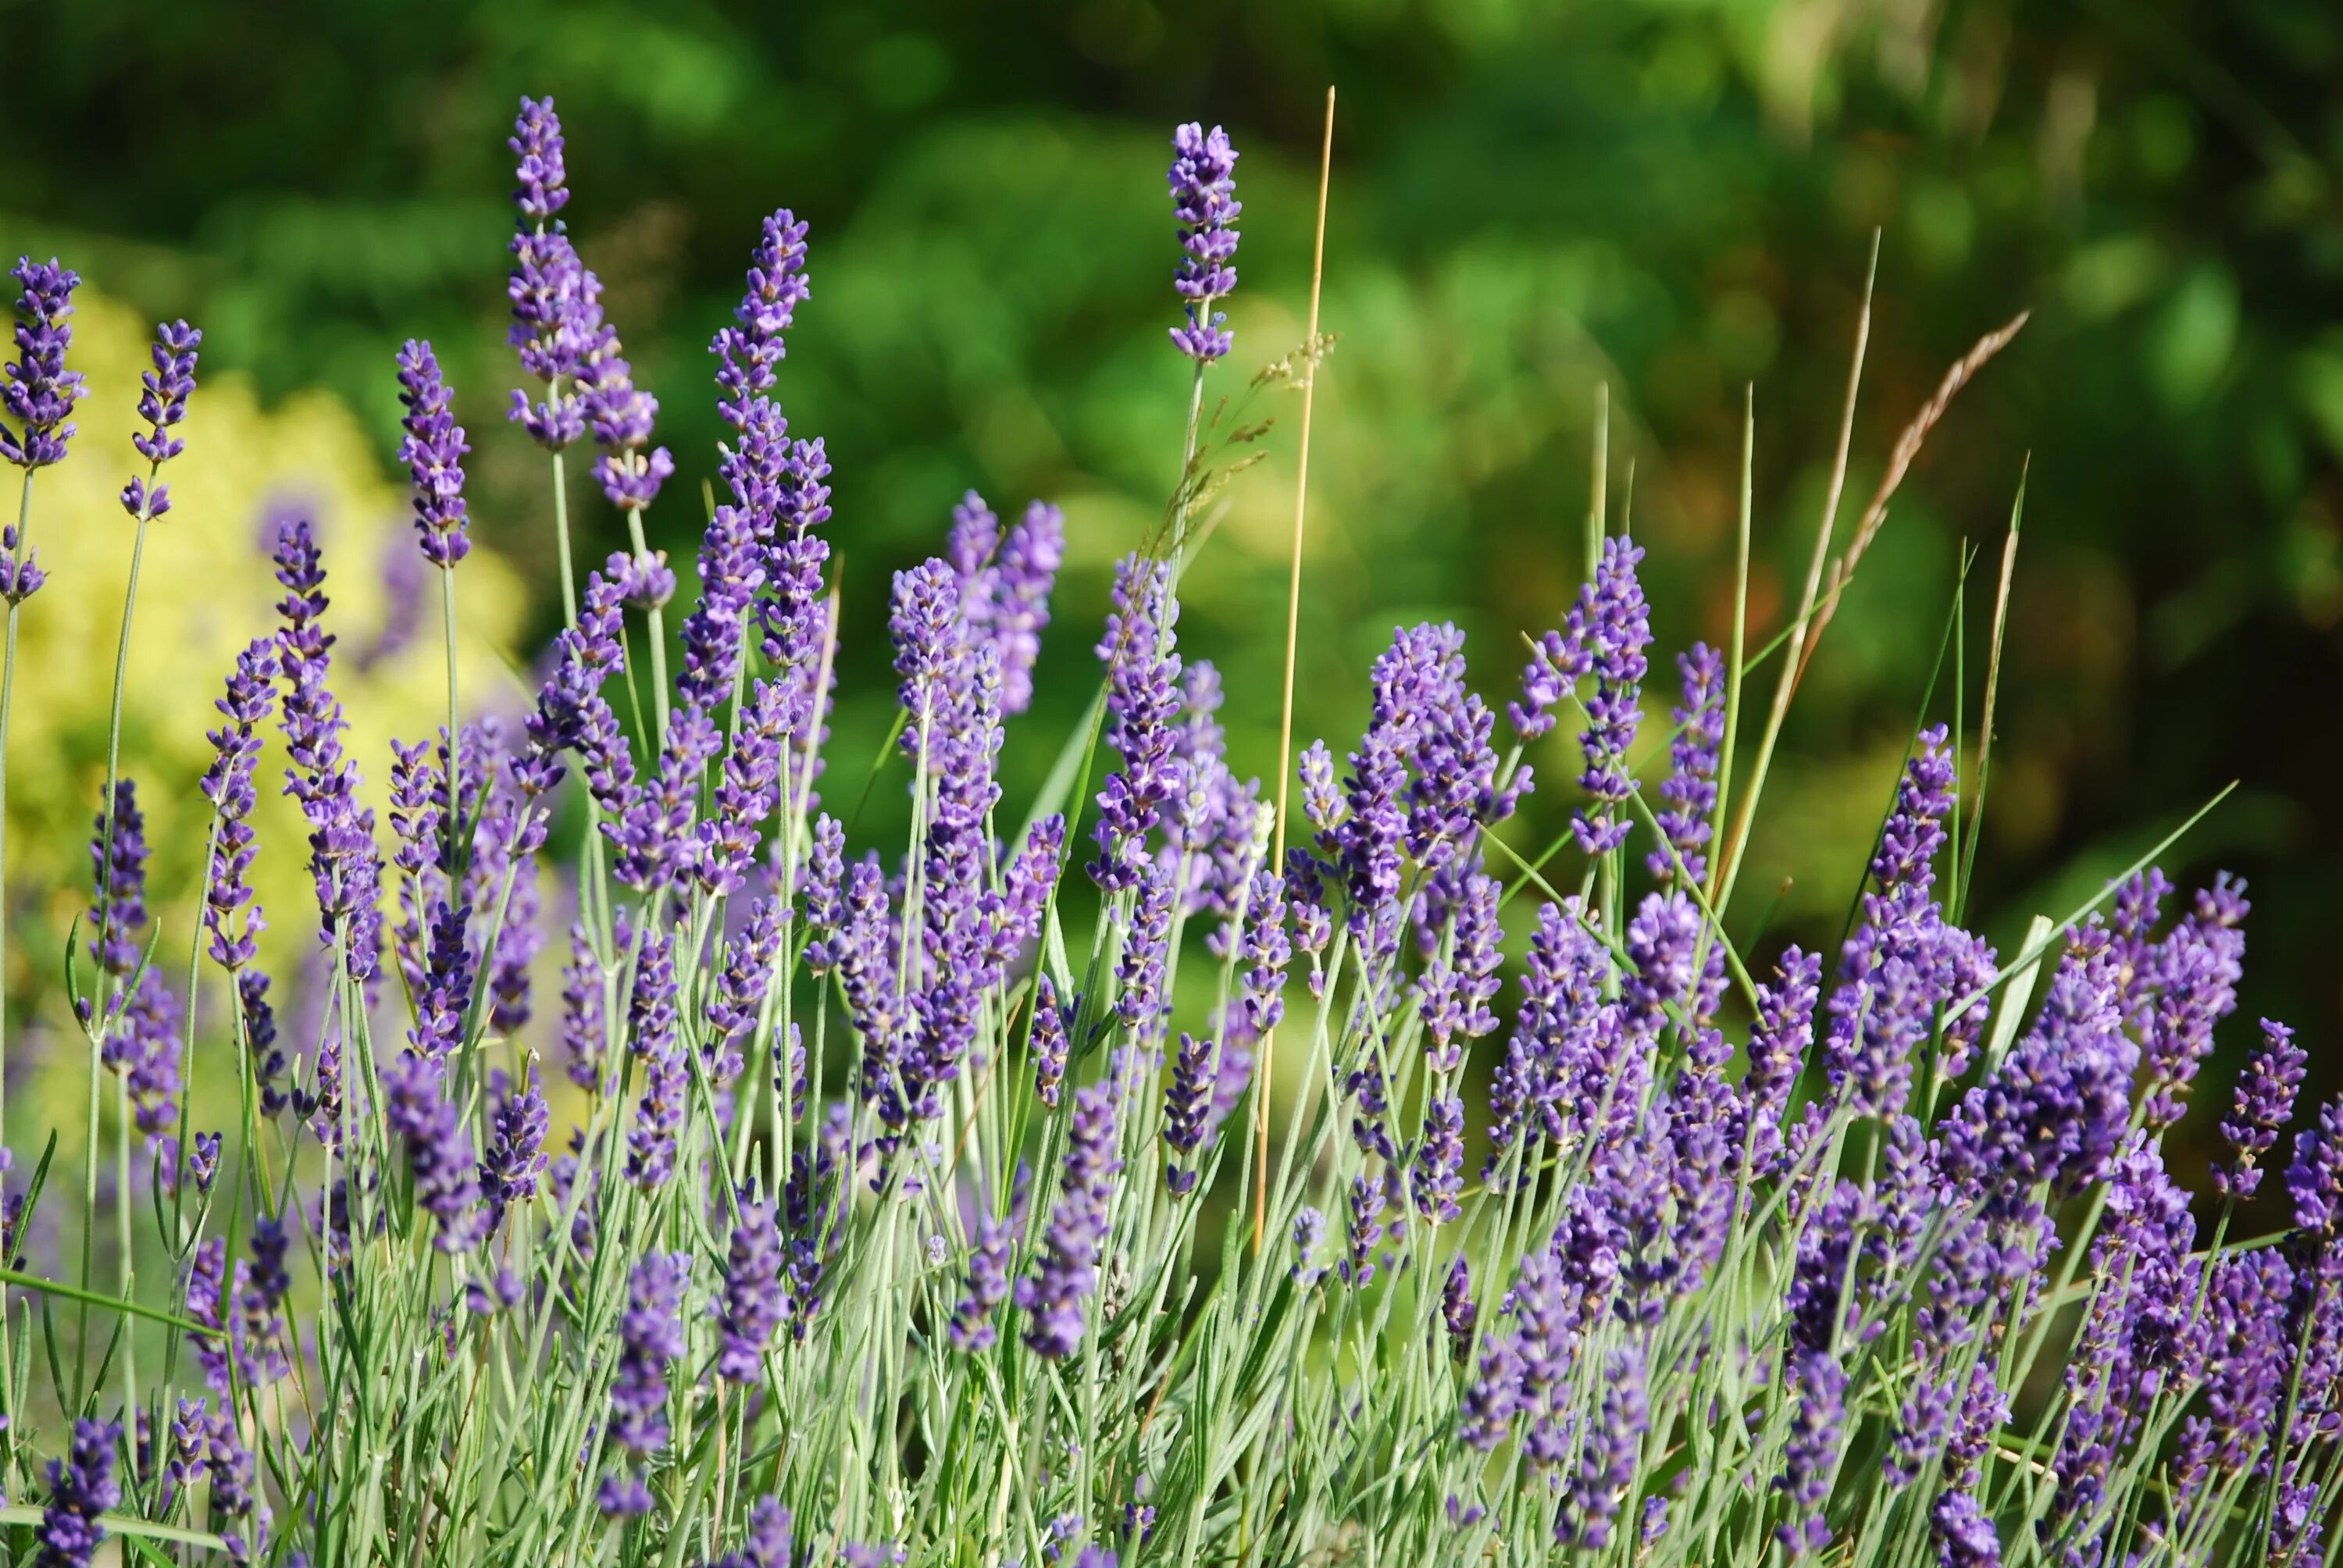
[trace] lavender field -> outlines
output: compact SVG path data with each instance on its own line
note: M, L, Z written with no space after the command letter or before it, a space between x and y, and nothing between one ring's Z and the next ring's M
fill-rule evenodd
M1869 843L1833 940L1785 945L1753 847L1800 829L1766 792L1794 761L1796 702L1830 668L1833 621L1954 409L2026 328L2022 297L1982 321L1883 454L1855 453L1880 254L1861 287L1819 517L1756 518L1757 392L1734 403L1743 455L1722 638L1657 644L1632 483L1597 418L1591 498L1554 502L1538 569L1584 580L1494 648L1438 618L1377 627L1347 731L1298 733L1318 400L1359 350L1321 310L1330 151L1292 341L1239 340L1240 151L1220 126L1172 133L1160 330L1141 363L1179 394L1161 511L1106 539L1045 498L996 507L970 488L914 565L859 537L812 420L790 418L789 331L830 293L819 236L784 207L740 236L740 302L669 400L713 404L717 481L693 494L573 219L564 131L551 97L520 102L511 154L506 420L467 429L435 344L413 337L377 368L396 397L410 509L394 558L348 552L298 504L268 513L247 585L274 601L176 709L128 676L156 596L149 542L246 527L172 501L215 392L201 323L158 326L135 400L85 383L72 258L20 260L0 438L22 497L1 541L0 787L53 791L70 769L8 729L19 702L108 716L86 844L33 844L0 818L12 996L0 1024L73 1098L1 1091L6 1268L0 1272L0 1550L10 1563L857 1564L2294 1564L2326 1563L2343 1461L2343 1098L2316 1105L2295 1029L2238 1008L2253 909L2244 880L2167 879L2221 798L2163 822L2135 863L1998 942L1970 907L1996 780L2022 768L1995 739L2014 588L2029 569L2022 479L1998 546L1899 612L1926 676L1891 793L1845 829ZM31 657L71 535L49 502L113 424L136 426L97 654ZM1282 562L1272 620L1222 667L1182 641L1182 592L1230 569L1235 503L1270 482ZM476 541L469 465L530 466L560 629L547 649L510 648L514 566ZM377 729L360 708L395 616L436 684ZM832 736L845 680L885 652L892 704L884 736ZM1753 608L1754 534L1796 529L1789 591ZM1068 613L1060 578L1084 554L1114 560L1104 618ZM2193 1105L2218 1127L2202 1191L2165 1147ZM1223 703L1280 714L1273 756L1231 745ZM884 628L849 616L848 559L889 581ZM154 730L202 736L206 766L172 770ZM1038 704L1039 678L1071 679L1084 701Z

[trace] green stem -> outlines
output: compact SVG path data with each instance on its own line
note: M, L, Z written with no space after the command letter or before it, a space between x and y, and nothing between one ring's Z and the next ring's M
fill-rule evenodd
M102 954L110 935L113 914L109 861L114 839L116 795L119 779L119 742L130 636L143 563L144 546L151 519L142 508L136 521L133 555L118 638L109 718L106 784L103 799L104 827L100 841L98 948ZM96 1030L101 1040L111 1023L111 1007L99 1016ZM152 489L156 463L150 470L148 488Z
M552 455L553 495L558 571L567 626L573 628L578 625L578 616L566 489L566 468L562 452L557 449Z
M647 631L652 670L658 747L663 751L667 741L669 699L662 606L655 604L647 610ZM637 558L646 560L650 559L639 508L628 508L626 513L631 543Z
M441 567L443 621L447 688L447 745L446 830L446 873L449 903L453 907L458 896L462 866L459 848L463 819L463 804L460 792L460 735L457 648L457 618L453 565Z
M5 1138L5 1030L6 1026L5 989L6 972L5 876L6 836L5 790L6 779L6 743L12 712L17 632L21 599L11 594L6 614L5 662L0 662L0 1138ZM19 512L12 552L10 581L12 586L21 575L26 546L34 469L26 467L22 484ZM13 1384L13 1368L0 1360L0 1376ZM5 1298L0 1293L0 1322L5 1322Z
M107 748L107 770L99 846L98 890L99 914L98 951L105 953L113 918L110 859L116 827L116 799L119 779L119 739L128 649L147 530L151 518L142 508L136 521L133 555L119 630L111 699ZM103 1041L113 1023L121 988L121 977L116 975L90 1030L89 1085L85 1156L85 1220L79 1283L87 1291L94 1265ZM83 1301L77 1312L76 1398L84 1392L82 1379L86 1367L88 1302ZM127 1191L118 1195L119 1201L127 1203Z

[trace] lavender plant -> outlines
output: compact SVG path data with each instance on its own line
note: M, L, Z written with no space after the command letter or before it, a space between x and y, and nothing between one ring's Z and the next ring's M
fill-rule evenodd
M2247 898L2224 877L2166 921L2169 884L2146 863L2007 955L1965 926L1964 787L1986 775L1941 724L1918 733L1837 960L1735 940L1730 896L1785 709L1833 600L1814 588L1773 644L1682 653L1673 729L1654 740L1641 548L1593 508L1589 580L1499 708L1471 689L1453 628L1401 628L1373 668L1360 738L1302 751L1293 823L1228 758L1216 670L1180 647L1178 591L1208 540L1194 518L1258 430L1207 410L1205 377L1232 353L1236 153L1222 131L1181 126L1171 169L1191 410L1169 526L1117 567L1096 704L1035 800L1004 801L997 759L1051 633L1065 521L1038 501L1011 527L971 493L933 558L895 575L889 629L901 713L875 781L910 794L910 839L892 854L856 842L860 776L823 795L837 644L825 447L791 431L776 392L795 309L809 301L807 226L777 211L755 240L735 321L714 335L722 474L688 596L643 525L674 465L566 228L562 134L552 103L524 101L517 127L513 420L551 454L565 626L523 723L466 712L453 662L469 445L429 344L397 355L420 558L438 572L450 653L447 727L394 748L379 819L339 701L329 561L306 521L273 538L280 615L222 675L197 931L166 932L151 912L138 784L110 761L91 847L93 899L65 981L90 1046L75 1279L35 1277L19 1256L55 1146L7 1190L0 1334L0 1526L14 1561L84 1565L111 1538L136 1562L654 1563L1517 1562L2169 1564L2327 1562L2343 1432L2343 1101L2284 1143L2305 1056L2273 1021L2236 1090L2206 1238L2161 1150L2237 998ZM67 455L71 272L24 263L0 452L25 473L5 568L10 638L35 588L33 474ZM143 540L195 389L196 331L159 332L126 507ZM315 996L287 1022L249 874L260 854L303 859L316 905L291 917ZM1569 733L1582 759L1570 830L1540 853L1510 841L1536 751ZM588 436L625 546L576 578L566 450ZM551 860L576 891L557 1007L532 1003ZM273 731L307 840L264 845L251 821ZM2238 1242L2234 1207L2281 1164L2293 1229ZM1770 666L1774 716L1735 793L1739 712ZM233 1075L234 1121L192 1126L196 1075ZM1316 336L1254 385L1308 379L1327 347ZM101 1268L101 1155L113 1134L112 1273ZM1875 527L1885 491L1831 578L1835 598ZM1232 1133L1277 1088L1273 1138ZM1255 1073L1282 1027L1290 1084Z

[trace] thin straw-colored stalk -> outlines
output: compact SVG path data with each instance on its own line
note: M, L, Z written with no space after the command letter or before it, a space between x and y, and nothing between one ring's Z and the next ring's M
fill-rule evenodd
M1304 372L1302 385L1302 403L1289 578L1288 621L1282 668L1279 762L1272 875L1283 875L1292 769L1292 743L1308 477L1316 377L1320 357L1319 339L1324 247L1336 92L1331 84L1326 95ZM1276 1031L1273 1027L1263 1035L1255 1091L1256 1155L1252 1243L1255 1254L1262 1249L1266 1217L1271 1097L1272 1089Z
M1749 789L1729 834L1720 846L1719 893L1715 902L1721 917L1730 905L1757 806L1803 662L1804 650L1810 638L1837 510L1844 492L1863 367L1870 330L1880 239L1875 231L1856 330L1834 460L1813 552L1792 628L1790 643L1751 770Z
M1929 433L1942 420L1956 394L2015 338L2029 318L2023 311L2007 323L1979 339L1964 357L1948 369L1935 393L1899 436L1886 469L1863 515L1845 555L1830 568L1830 601L1818 616L1797 665L1793 689L1803 675L1822 633L1836 610L1839 591L1849 581L1885 521L1888 507Z
M1726 672L1725 723L1720 747L1715 803L1710 819L1720 824L1728 819L1742 700L1746 687L1743 668L1745 653L1749 568L1752 530L1755 416L1753 384L1745 389L1745 421L1737 519L1733 621ZM1711 859L1707 901L1713 906L1719 904L1724 857L1720 854Z
M1978 754L1968 839L1960 860L1956 897L1951 911L1954 920L1960 920L1969 897L1989 775L1989 766L2009 604L2030 467L2030 456L2022 468L2001 559L1977 743Z

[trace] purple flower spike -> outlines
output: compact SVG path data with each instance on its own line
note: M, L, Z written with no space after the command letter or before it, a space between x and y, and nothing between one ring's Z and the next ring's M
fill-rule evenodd
M72 293L81 281L77 274L53 260L43 266L22 256L10 275L22 289L15 307L17 321L14 335L18 358L8 362L0 383L0 407L17 423L15 430L0 423L0 457L28 470L61 462L76 427L71 418L74 405L85 393L83 375L65 369L65 357L71 342Z
M1441 1303L1442 1319L1454 1356L1461 1363L1470 1350L1479 1312L1473 1296L1470 1269L1465 1255L1460 1251L1453 1259L1443 1282Z
M1845 1396L1848 1380L1846 1371L1826 1353L1813 1351L1799 1357L1793 1372L1799 1402L1785 1454L1785 1471L1777 1484L1788 1496L1796 1515L1778 1528L1778 1538L1791 1558L1827 1546L1832 1534L1823 1514L1844 1442Z
M1045 1106L1054 1109L1060 1104L1070 1044L1052 982L1045 974L1037 980L1032 1021L1029 1037L1029 1050L1034 1069L1036 1095Z
M1193 1192L1201 1175L1202 1160L1194 1158L1207 1141L1208 1121L1218 1076L1213 1041L1208 1037L1200 1040L1183 1031L1172 1058L1172 1077L1167 1089L1163 1138L1172 1151L1166 1163L1166 1186L1175 1197Z
M2343 1097L2321 1106L2315 1128L2297 1134L2294 1156L2286 1178L2297 1226L2319 1241L2323 1251L2333 1258L2338 1236L2343 1234Z
M2281 1023L2262 1020L2263 1039L2237 1082L2233 1116L2220 1124L2220 1133L2231 1151L2231 1161L2212 1172L2216 1191L2242 1199L2254 1196L2263 1174L2258 1167L2260 1158L2272 1148L2291 1114L2296 1096L2305 1076L2308 1054L2294 1042L2294 1030Z
M954 1348L968 1353L990 1348L999 1338L991 1319L996 1309L1011 1296L1016 1252L1023 1235L1031 1183L1030 1169L1021 1162L1012 1180L1009 1210L1003 1217L983 1216L968 1262L967 1293L956 1305L947 1332Z
M1296 1213L1291 1235L1294 1261L1289 1272L1293 1282L1304 1291L1312 1288L1323 1277L1326 1269L1316 1262L1316 1252L1324 1237L1326 1219L1318 1208L1305 1206Z
M96 878L96 898L89 911L90 953L106 974L125 978L136 970L144 955L143 931L148 920L146 901L147 846L145 834L145 818L138 806L134 780L118 779L110 809L97 812L89 849Z
M276 638L264 637L252 642L238 657L236 669L226 681L226 694L214 703L226 722L207 733L216 752L199 787L218 813L219 826L212 854L205 920L212 959L233 972L253 962L257 937L266 925L258 908L242 913L252 898L248 874L256 851L256 836L248 819L256 804L255 773L261 746L256 729L269 718L274 709L272 683L278 670Z
M1010 717L1028 711L1033 697L1032 672L1039 656L1041 634L1050 623L1049 598L1064 556L1064 518L1059 508L1035 499L1003 540L998 555L993 595L984 623L1001 657L1001 712Z
M320 944L331 950L346 928L348 972L361 980L373 975L379 948L379 857L373 845L373 810L359 804L360 776L340 744L345 723L340 704L327 685L334 638L323 629L325 571L308 522L297 519L282 530L275 546L276 576L287 593L279 604L278 668L287 688L280 717L290 760L286 792L298 801L310 827L310 866L320 911Z
M149 429L133 436L134 447L156 468L183 452L185 443L171 432L183 419L195 385L201 333L183 320L159 326L151 351L152 368L143 375L138 413ZM152 475L146 479L134 475L119 496L125 510L136 519L162 518L171 507L166 486L152 482Z
M1292 955L1293 944L1285 929L1286 906L1283 879L1266 867L1255 872L1249 886L1242 926L1242 954L1245 966L1241 976L1244 1025L1255 1038L1265 1035L1282 1020L1285 971Z
M750 1506L746 1533L739 1550L718 1559L713 1568L791 1568L793 1543L793 1520L790 1511L769 1495L758 1498Z
M2249 910L2243 882L2223 872L2211 888L2198 891L2190 913L2182 919L2157 950L2155 965L2162 982L2149 1010L2143 1036L2143 1050L2152 1085L2146 1105L2148 1126L2161 1131L2180 1120L2187 1090L2213 1046L2215 1027L2234 1010L2245 944L2242 923Z
M462 458L469 450L463 427L452 417L452 397L430 343L409 338L397 356L405 435L399 449L399 459L408 465L413 487L413 508L423 556L432 565L447 570L466 557L469 548Z
M1463 1115L1461 1099L1433 1096L1426 1103L1423 1133L1414 1165L1409 1173L1410 1189L1417 1212L1430 1224L1437 1225L1458 1219L1462 1212L1459 1199L1463 1188Z
M1869 869L1878 889L1862 896L1862 922L1843 948L1838 985L1827 1004L1831 1020L1824 1054L1832 1081L1862 1112L1891 1119L1900 1112L1910 1091L1914 1060L1948 998L1962 995L1976 969L1989 969L1990 954L1966 933L1946 924L1940 906L1932 899L1935 859L1947 838L1944 823L1955 809L1956 769L1944 725L1921 731ZM1947 1032L1948 1070L1964 1063L1969 1037ZM1984 1014L1975 1010L1964 1020L1971 1035Z
M1122 769L1110 775L1098 798L1100 819L1096 832L1101 854L1089 868L1093 879L1109 892L1137 887L1146 875L1145 835L1161 821L1167 808L1184 794L1184 769L1176 752L1172 721L1179 709L1181 664L1172 630L1178 614L1169 561L1151 561L1134 553L1119 563L1113 592L1113 608L1097 654L1109 666L1105 739L1122 759Z
M1167 175L1184 256L1175 276L1175 290L1186 300L1187 324L1171 330L1172 340L1182 354L1205 365L1224 357L1232 346L1232 336L1223 326L1226 317L1212 307L1234 290L1238 277L1232 264L1241 236L1229 226L1242 212L1242 205L1234 196L1233 166L1239 155L1221 126L1205 133L1199 123L1179 126L1173 138L1175 156Z
M1624 1494L1634 1480L1642 1441L1650 1424L1644 1362L1639 1352L1630 1348L1613 1352L1605 1367L1605 1385L1599 1420L1591 1426L1584 1438L1564 1509L1557 1522L1556 1535L1562 1544L1599 1552L1608 1547Z
M614 335L580 377L585 387L583 408L596 441L605 451L592 470L613 505L636 513L650 506L662 484L675 471L672 457L666 447L649 447L659 407L658 398L634 386L630 364L620 356Z
M1592 585L1587 648L1596 688L1585 705L1588 723L1581 737L1587 760L1580 784L1597 803L1591 812L1583 809L1573 825L1580 844L1590 854L1606 853L1624 842L1629 823L1617 812L1635 787L1626 769L1626 758L1641 722L1641 684L1649 666L1644 652L1651 639L1648 608L1634 568L1644 552L1623 537L1605 540L1603 558Z
M502 1072L491 1073L491 1083L504 1088L496 1097L490 1145L480 1165L479 1182L491 1216L489 1229L493 1231L508 1208L532 1200L547 1167L544 1145L551 1117L533 1066L525 1084L516 1091L505 1083Z
M1946 1568L1999 1568L2002 1560L1999 1539L1990 1518L1985 1514L1973 1493L1966 1491L1949 1491L1939 1496L1931 1512L1931 1527L1940 1545L1940 1558Z
M518 159L515 200L524 220L539 224L548 221L568 203L569 194L566 187L565 142L552 96L538 101L522 97L514 136L508 144Z
M36 593L46 581L46 574L37 564L37 549L21 548L21 538L16 524L11 522L0 527L0 600L11 604L20 604Z
M650 1253L638 1264L630 1279L628 1310L620 1317L618 1329L621 1344L618 1370L611 1387L611 1413L606 1434L608 1442L639 1462L658 1452L670 1435L668 1413L669 1368L688 1348L681 1316L690 1276L689 1252ZM604 1514L621 1518L648 1512L651 1499L639 1472L612 1474L605 1480L598 1500Z
M541 445L558 453L585 434L584 384L598 360L614 346L614 336L603 320L599 278L584 266L557 216L568 200L560 125L550 96L540 102L524 98L509 146L517 159L515 197L519 228L509 246L515 260L508 288L514 320L508 337L527 373L547 387L545 397L534 403L523 390L512 392L510 415Z
M132 1102L135 1124L152 1148L177 1129L177 1098L182 1086L180 1062L182 1045L180 1007L156 968L149 967L122 1006L118 1020L106 1037L102 1060L107 1068L124 1074ZM176 1167L176 1149L163 1151L170 1156L166 1164Z
M473 1141L460 1107L447 1097L447 1064L441 1059L410 1049L382 1070L387 1118L392 1132L403 1140L414 1177L417 1204L441 1221L434 1242L441 1251L454 1253L468 1250L487 1232L488 1214L483 1205Z
M122 1490L114 1470L123 1432L120 1424L85 1419L75 1422L69 1457L48 1462L49 1501L35 1535L42 1548L38 1562L45 1568L87 1568L98 1545L108 1537L99 1517L121 1505Z
M1477 869L1465 875L1461 896L1455 899L1453 941L1449 950L1427 965L1420 988L1420 1009L1432 1040L1426 1051L1427 1064L1436 1072L1452 1075L1463 1066L1467 1043L1493 1030L1500 1021L1488 1006L1498 991L1503 932L1497 918L1501 890L1496 880Z
M258 1483L256 1457L243 1441L233 1412L224 1409L208 1414L204 1422L206 1444L205 1468L211 1483L211 1505L216 1518L223 1517L231 1523L221 1532L226 1554L232 1563L251 1563L266 1546L270 1514Z
M1113 1180L1121 1168L1117 1153L1116 1110L1121 1085L1111 1078L1077 1091L1060 1197L1049 1221L1037 1273L1019 1280L1014 1293L1016 1305L1030 1315L1024 1341L1034 1354L1061 1360L1080 1348L1085 1327L1084 1302L1096 1291L1099 1256L1107 1238Z
M1346 1235L1346 1252L1336 1270L1345 1285L1362 1291L1373 1282L1378 1269L1374 1251L1385 1234L1382 1220L1386 1207L1387 1192L1383 1180L1363 1173L1353 1178L1350 1188Z
M1758 1010L1749 1045L1749 1070L1745 1081L1745 1123L1740 1138L1752 1171L1771 1169L1783 1151L1782 1122L1814 1039L1814 1018L1819 992L1821 960L1793 946L1783 951L1773 981L1757 986Z
M1680 730L1671 748L1672 771L1659 791L1667 805L1656 820L1669 849L1651 851L1646 864L1654 877L1673 883L1679 860L1688 879L1695 885L1706 878L1706 848L1712 839L1725 722L1725 677L1722 654L1703 642L1677 658L1683 684L1683 702L1673 714Z
M718 1374L733 1382L752 1382L762 1377L762 1356L786 1315L787 1303L782 1274L785 1260L774 1204L750 1191L741 1197L733 1228L725 1273L721 1323L722 1342L717 1364Z
M747 291L735 312L735 325L720 329L710 347L722 363L717 377L719 389L719 411L736 430L748 435L752 422L751 401L774 385L776 365L786 355L784 335L791 324L794 309L810 292L803 272L808 226L782 208L764 219L760 238L747 273Z

